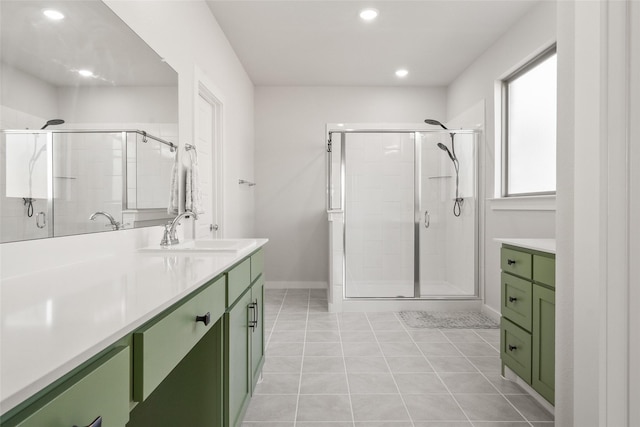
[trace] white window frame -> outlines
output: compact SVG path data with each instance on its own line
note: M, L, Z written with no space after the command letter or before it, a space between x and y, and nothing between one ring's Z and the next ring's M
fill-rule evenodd
M553 198L554 203L556 191L547 191L524 193L508 193L508 152L509 148L508 131L509 122L508 111L508 87L509 83L525 74L552 56L557 54L556 44L554 43L510 74L500 80L501 100L501 159L500 198L504 199L515 198L539 198L548 199Z

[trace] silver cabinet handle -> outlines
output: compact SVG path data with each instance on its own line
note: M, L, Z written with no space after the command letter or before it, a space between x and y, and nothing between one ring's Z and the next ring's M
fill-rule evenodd
M429 228L430 224L430 216L428 210L425 210L424 217L424 226L425 228Z
M251 320L249 320L249 327L251 328L251 332L255 332L256 326L258 326L258 321L256 316L256 312L258 309L258 305L257 303L252 301L249 305L249 309L251 309Z

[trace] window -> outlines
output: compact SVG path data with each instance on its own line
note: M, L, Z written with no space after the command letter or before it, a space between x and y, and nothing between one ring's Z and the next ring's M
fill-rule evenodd
M511 196L554 194L556 189L556 121L557 59L555 45L502 81L503 103L503 145L502 195L506 197Z

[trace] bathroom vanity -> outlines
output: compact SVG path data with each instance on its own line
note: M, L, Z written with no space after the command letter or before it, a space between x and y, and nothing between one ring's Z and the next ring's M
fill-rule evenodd
M501 266L501 358L504 373L506 366L550 403L554 405L555 371L555 239L496 239L502 243L500 260Z
M164 252L131 254L5 279L2 284L2 323L0 381L1 426L80 426L169 426L188 425L239 426L264 363L263 252L267 239L256 239L249 248L234 252L198 253Z

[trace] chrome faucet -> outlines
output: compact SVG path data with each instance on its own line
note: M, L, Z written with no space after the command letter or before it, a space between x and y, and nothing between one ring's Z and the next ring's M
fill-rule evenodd
M113 230L119 230L121 227L121 223L115 220L115 219L112 215L107 212L101 211L95 211L89 218L89 220L95 220L98 215L100 215L104 216L108 219Z
M186 211L176 216L172 221L171 221L166 224L165 223L163 236L160 245L166 247L180 243L177 237L176 232L177 227L182 219L191 216L195 219L198 219L196 212Z

